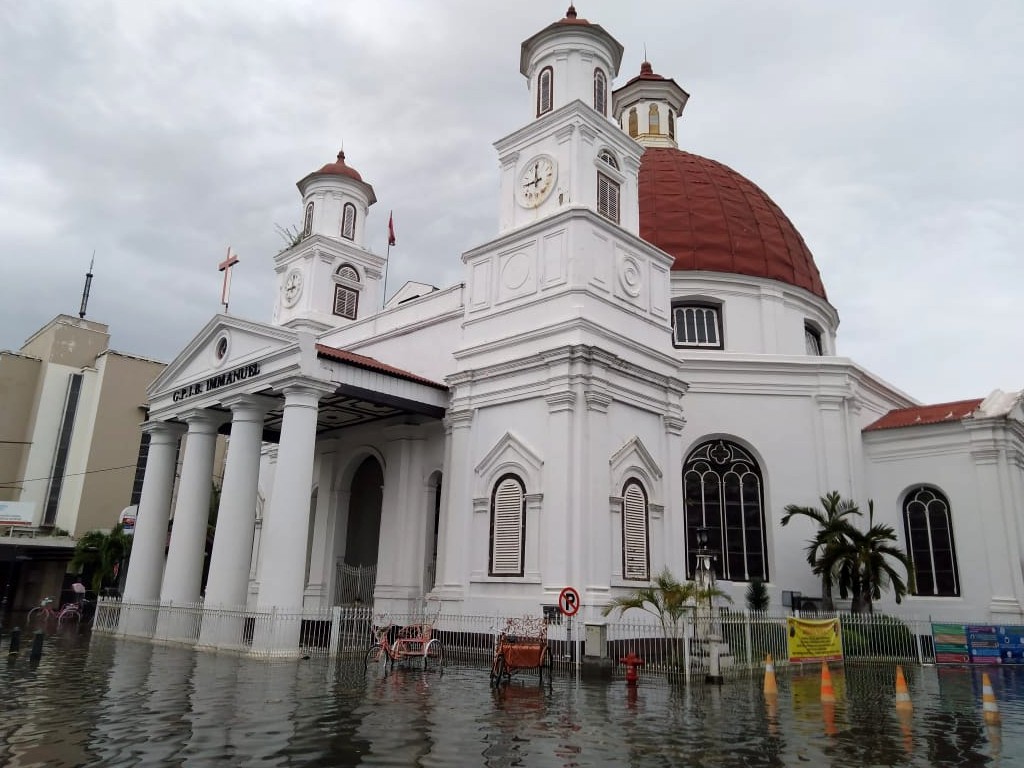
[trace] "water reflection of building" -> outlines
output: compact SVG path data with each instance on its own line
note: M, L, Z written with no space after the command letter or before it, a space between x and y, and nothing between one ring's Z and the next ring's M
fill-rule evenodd
M793 223L758 186L721 163L678 149L687 92L644 61L637 75L613 90L625 49L607 30L570 10L523 42L519 67L531 90L521 125L498 141L500 213L494 238L462 254L466 279L448 289L409 285L388 300L383 294L387 260L365 247L374 189L342 154L298 181L304 227L300 239L273 258L277 281L272 324L214 315L152 386L151 445L128 591L131 600L193 602L200 597L201 533L209 505L214 436L231 430L206 605L284 609L329 607L349 595L344 573L372 574L378 610L402 613L418 608L425 595L466 614L539 612L567 583L580 586L587 620L613 597L649 581L663 567L692 578L696 565L695 530L707 527L719 585L740 602L747 581L766 580L777 607L782 589L816 595L820 584L801 557L809 527L776 525L786 503L810 504L832 489L861 502L874 498L877 521L892 524L916 563L918 594L899 607L884 599L880 608L922 615L1022 616L1021 542L1015 525L1024 510L1020 397L996 391L990 398L925 407L838 353L838 311L831 305L814 258ZM177 441L189 434L166 569L162 557Z

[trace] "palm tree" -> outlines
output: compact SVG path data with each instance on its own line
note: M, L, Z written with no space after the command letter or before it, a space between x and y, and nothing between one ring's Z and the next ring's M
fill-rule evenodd
M815 573L834 575L838 584L842 598L852 596L852 613L873 613L873 601L881 598L883 589L891 589L898 604L913 586L914 575L910 557L896 544L898 540L894 527L883 523L873 523L873 501L869 501L868 531L862 531L848 523L842 536L826 548L815 567ZM900 573L891 561L903 567L904 573Z
M827 611L835 610L831 592L835 577L833 571L826 569L819 569L819 562L824 553L834 544L844 539L850 526L847 517L862 514L854 501L842 499L838 491L833 491L820 498L822 509L792 504L785 506L785 514L780 521L784 527L796 516L806 517L817 523L818 529L806 548L806 560L816 574L820 575L822 582L822 608Z
M115 576L115 566L119 566L130 552L132 538L124 533L120 522L108 534L98 530L89 531L78 540L70 565L73 570L80 572L85 569L92 569L91 590L99 595L105 581Z
M666 566L655 578L650 586L638 589L629 595L616 598L602 609L602 615L607 616L616 610L621 614L630 609L641 609L657 617L662 627L665 638L671 640L671 659L674 666L677 662L677 651L675 641L680 635L680 621L687 612L704 603L708 603L715 597L721 597L732 603L731 597L714 586L704 588L692 581L680 582Z

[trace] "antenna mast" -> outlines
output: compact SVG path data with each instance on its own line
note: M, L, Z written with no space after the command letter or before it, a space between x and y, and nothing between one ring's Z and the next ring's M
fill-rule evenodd
M91 284L93 277L93 268L95 256L95 249L92 255L88 272L87 272L80 306L79 317L83 320L85 316L90 292Z

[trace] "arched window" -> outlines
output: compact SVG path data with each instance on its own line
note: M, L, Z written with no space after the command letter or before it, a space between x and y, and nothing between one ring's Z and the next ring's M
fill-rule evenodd
M522 576L524 572L524 561L526 530L525 501L525 487L521 479L512 473L499 478L493 490L491 502L489 576Z
M619 223L619 211L620 189L619 184L604 174L597 172L597 213L616 223Z
M669 108L667 121L668 123L668 134L670 138L675 139L675 119L673 111Z
M614 154L610 151L605 149L599 152L598 159L613 168L617 170L619 169L619 164Z
M723 440L712 440L697 446L688 457L683 468L683 483L686 529L686 566L688 579L695 576L698 549L696 533L698 528L707 528L708 548L713 555L713 566L719 578L733 581L768 580L768 569L761 471L752 456L736 444Z
M632 107L628 114L628 133L630 137L636 138L638 135L638 116L636 107Z
M623 491L622 516L622 573L625 580L649 580L649 533L647 496L641 484L636 480L631 479L625 485Z
M341 236L346 239L350 240L354 240L356 220L356 208L351 202L344 204L342 219Z
M660 134L660 114L658 105L656 103L652 103L649 108L648 132L651 134Z
M607 111L607 79L602 69L595 69L594 74L594 109L602 115L606 115Z
M306 206L305 210L302 234L303 238L311 234L314 206L313 202L309 202Z
M337 268L335 273L338 278L358 283L360 279L358 272L351 264L343 264Z
M944 596L955 597L961 595L949 502L940 491L932 488L920 487L908 494L903 505L903 516L909 554L913 561L916 583L916 596Z
M335 272L335 296L333 314L348 319L356 319L358 314L359 282L359 273L351 264L342 264Z
M538 117L551 111L553 107L553 71L551 67L544 67L538 75L537 88L537 115Z

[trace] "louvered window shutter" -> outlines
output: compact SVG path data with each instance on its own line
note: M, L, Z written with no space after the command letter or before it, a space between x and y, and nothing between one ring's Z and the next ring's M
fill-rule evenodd
M518 480L510 477L502 480L495 490L492 503L491 575L500 576L519 576L523 575L524 495L523 488Z
M598 173L598 192L597 209L599 214L617 223L619 220L619 185L603 174Z
M358 294L356 291L346 287L338 285L336 289L334 312L335 315L348 319L356 319L357 314Z
M356 215L356 210L354 205L350 203L346 203L344 207L343 216L342 237L350 240L354 240L354 235Z
M623 575L624 579L645 580L649 579L648 530L647 501L643 490L637 482L630 482L626 487L623 497Z

